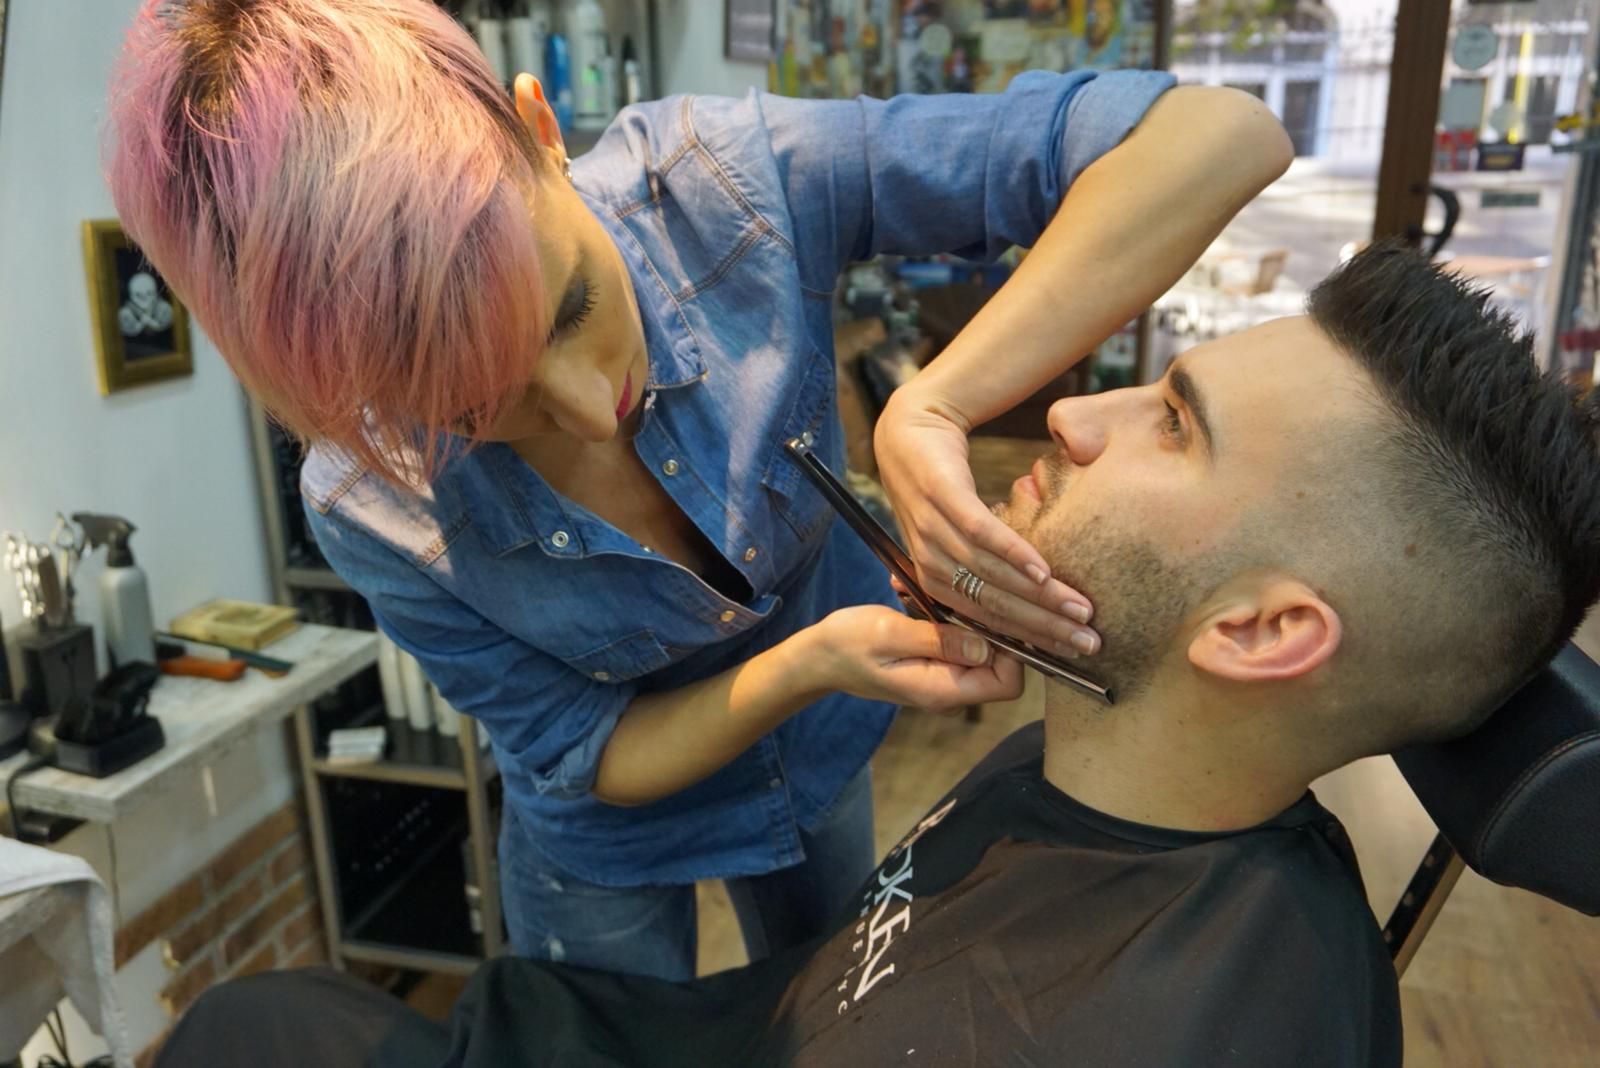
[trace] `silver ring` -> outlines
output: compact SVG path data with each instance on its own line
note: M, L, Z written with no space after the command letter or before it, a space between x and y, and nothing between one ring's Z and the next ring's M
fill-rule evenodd
M983 579L964 566L958 566L954 574L952 585L952 589L960 592L970 600L976 603L986 583Z

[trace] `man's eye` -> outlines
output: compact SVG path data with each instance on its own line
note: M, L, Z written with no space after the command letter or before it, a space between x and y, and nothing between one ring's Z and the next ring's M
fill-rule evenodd
M1182 440L1182 424L1177 411L1169 403L1163 402L1167 413L1166 417L1162 421L1162 430L1165 435L1175 440Z

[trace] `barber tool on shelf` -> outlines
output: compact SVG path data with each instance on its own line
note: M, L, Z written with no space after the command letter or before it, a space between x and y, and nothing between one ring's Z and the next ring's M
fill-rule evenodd
M1067 683L1110 704L1114 703L1114 695L1109 688L1080 673L1068 662L1040 650L1027 642L996 632L982 623L948 608L928 595L917 579L913 561L887 531L855 500L814 451L808 435L788 441L785 447L789 456L835 509L906 589L902 599L914 615L937 622L952 623L981 636L984 640L1050 677Z
M0 761L26 747L28 731L32 716L20 705L13 700L14 695L11 682L11 676L4 632L3 620L0 620Z
M253 667L269 677L281 677L289 673L294 666L293 662L270 656L248 649L239 648L223 642L198 639L165 632L157 632L157 659L164 666L169 659L185 658L237 662L243 667ZM182 672L167 671L168 675Z
M16 533L5 534L3 562L15 577L25 623L15 636L17 673L16 700L30 717L60 712L71 701L90 692L96 680L93 629L74 620L70 586L63 583L63 570L69 574L77 559L58 564L59 530L55 543L35 543Z
M95 778L108 776L163 748L165 739L160 721L148 713L149 694L161 675L152 663L135 661L120 665L96 685L89 697L76 700L63 711L55 724L55 766Z

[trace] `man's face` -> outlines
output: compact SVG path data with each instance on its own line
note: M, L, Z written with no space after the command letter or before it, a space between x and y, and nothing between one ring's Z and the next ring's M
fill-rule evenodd
M1191 613L1248 558L1253 525L1285 523L1311 498L1330 491L1315 474L1343 461L1334 443L1371 409L1362 371L1304 316L1275 321L1198 347L1180 357L1160 383L1091 396L1063 398L1052 406L1047 420L1057 447L1014 484L1010 499L994 512L1042 551L1058 578L1090 597L1105 646L1090 667L1127 693L1179 642L1186 648Z

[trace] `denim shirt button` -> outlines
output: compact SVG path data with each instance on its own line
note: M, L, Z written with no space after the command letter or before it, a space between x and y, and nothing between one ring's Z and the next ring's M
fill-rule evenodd
M774 790L781 789L783 786L783 780L778 777L774 777L769 782L769 787Z
M603 670L599 670L594 672L592 676L596 681L603 682L609 681L610 677L609 673Z
M814 443L814 435L809 430L802 433L801 438L803 444L808 447L812 446Z
M677 474L679 470L679 463L674 459L669 459L663 464L662 469L665 475L669 476L673 476Z
M725 610L720 614L719 618L721 622L726 623L733 621L736 615L736 613L732 610Z
M748 563L754 561L758 554L758 549L751 547L746 549L743 555L744 561Z
M570 543L570 537L566 531L557 530L551 537L551 542L554 547L558 549L564 549Z

